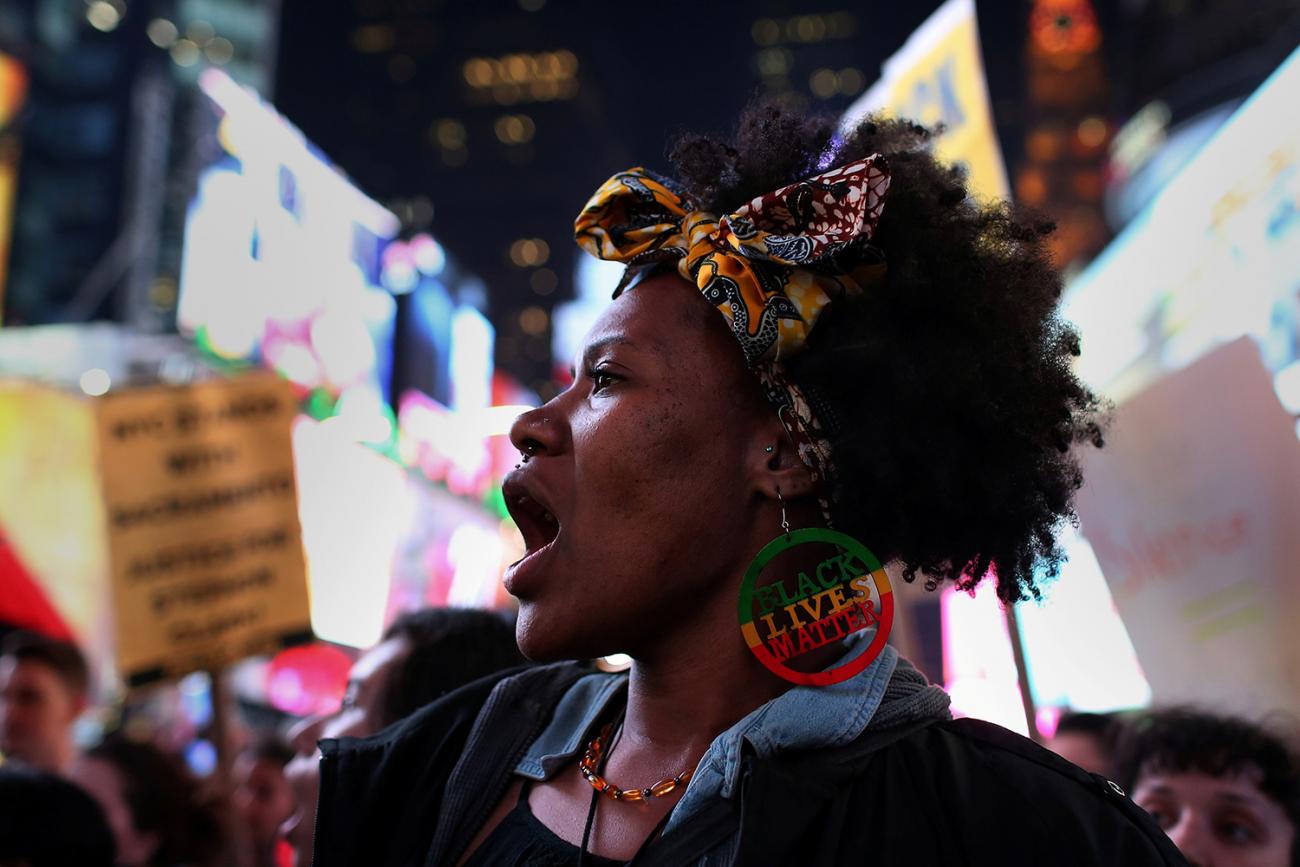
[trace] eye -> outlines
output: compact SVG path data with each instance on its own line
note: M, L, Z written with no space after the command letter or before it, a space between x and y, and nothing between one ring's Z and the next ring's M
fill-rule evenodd
M1157 801L1148 801L1138 803L1142 808L1146 810L1161 829L1167 831L1177 824L1176 811L1167 804Z
M1174 819L1169 813L1162 809L1158 808L1148 810L1149 813L1159 827L1166 830L1174 824Z
M1249 845L1258 842L1261 836L1257 828L1250 822L1239 818L1229 817L1223 817L1216 825L1216 833L1222 839L1235 845Z
M606 369L596 368L587 370L586 374L592 383L592 393L600 393L621 378L617 376Z

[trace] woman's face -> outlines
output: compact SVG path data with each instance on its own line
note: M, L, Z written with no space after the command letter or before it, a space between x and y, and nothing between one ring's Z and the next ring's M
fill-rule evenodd
M760 496L751 477L752 456L769 427L762 420L771 414L722 316L691 285L673 274L649 278L614 301L589 333L570 388L545 405L520 417L511 432L513 444L534 457L507 478L503 492L524 537L529 554L506 573L506 588L519 599L518 641L523 652L534 659L594 657L620 651L636 655L704 612L720 593L734 600L735 578L755 552L748 517Z

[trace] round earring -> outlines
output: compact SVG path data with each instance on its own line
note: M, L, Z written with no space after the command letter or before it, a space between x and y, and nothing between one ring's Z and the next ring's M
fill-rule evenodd
M775 445L769 445L764 447L764 453L769 455L774 453L775 449Z

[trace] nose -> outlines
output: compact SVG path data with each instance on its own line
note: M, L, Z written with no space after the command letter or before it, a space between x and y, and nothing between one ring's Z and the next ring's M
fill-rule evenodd
M510 432L511 443L527 458L542 455L554 455L563 451L567 445L568 437L558 397L544 405L521 414L512 425Z
M316 714L304 718L290 728L287 735L290 744L298 754L310 757L315 755L322 728L329 716Z
M1179 819L1178 824L1168 830L1168 835L1173 843L1193 867L1216 867L1212 858L1212 849L1213 839L1211 830L1201 818L1187 811Z

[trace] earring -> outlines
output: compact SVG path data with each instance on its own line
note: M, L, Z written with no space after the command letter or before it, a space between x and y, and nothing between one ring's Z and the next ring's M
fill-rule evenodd
M738 608L742 638L757 660L773 674L797 685L825 686L846 681L866 669L884 650L893 621L894 603L889 579L876 555L853 537L829 528L811 527L791 530L785 499L778 485L776 495L780 505L782 533L760 549L742 578ZM847 653L828 668L806 672L806 664L790 665L793 661L821 647L843 642ZM780 554L805 545L813 545L798 562L788 559L772 564ZM767 572L761 586L758 581L770 564L777 568Z
M770 454L774 453L775 449L775 445L769 445L764 447L764 454Z

